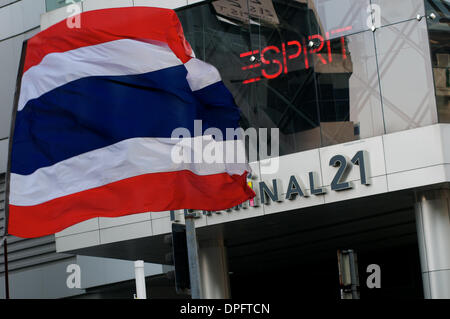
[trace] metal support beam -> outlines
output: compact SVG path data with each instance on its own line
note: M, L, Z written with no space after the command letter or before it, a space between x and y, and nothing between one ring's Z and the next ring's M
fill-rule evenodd
M187 212L185 214L186 235L187 243L190 276L191 294L192 299L203 299L202 290L201 277L200 270L198 249L198 245L196 235L194 215Z

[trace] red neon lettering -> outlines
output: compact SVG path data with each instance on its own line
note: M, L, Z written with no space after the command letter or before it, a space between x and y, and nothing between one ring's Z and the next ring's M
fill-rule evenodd
M260 53L259 52L259 50L254 50L252 51L248 51L240 54L240 56L241 58L256 54ZM259 67L262 65L259 63L255 63L257 64L254 64L242 67L242 70L247 70ZM256 77L258 78L254 78L246 80L243 81L243 84L246 84L259 81L260 79L260 77Z
M276 53L280 53L280 50L275 46L269 46L265 48L264 48L261 53L261 61L265 64L267 64L274 63L279 65L279 70L274 74L268 74L263 68L262 73L262 75L267 78L269 79L273 79L277 77L281 74L282 70L282 63L278 60L274 59L271 61L266 60L264 57L264 55L267 51L272 50L276 52Z
M301 54L302 48L299 42L297 41L291 41L287 42L288 47L289 46L293 45L297 45L298 49L298 51L294 54L288 56L288 59L292 59L296 58Z
M326 60L322 57L321 53L317 53L320 52L323 48L324 44L324 40L323 37L317 34L318 35L309 36L309 40L315 39L319 39L320 43L320 46L311 50L311 53L315 53L319 58L323 64L327 64Z
M352 26L348 26L343 28L333 30L332 29L331 34L335 34L344 32L348 31L352 29Z
M250 51L242 53L240 55L241 59L243 57L249 56L253 54L258 54L259 52L259 50L253 50L255 51Z
M242 70L244 70L260 67L261 65L260 63L256 63L258 64L255 64L247 66L242 67Z
M287 66L286 53L286 48L285 43L282 43L283 60L284 64L284 73L287 74L288 72Z
M352 26L348 26L343 28L333 30L332 29L331 34L335 34L345 32L351 30L352 30ZM342 58L343 60L347 58L345 44L345 39L346 38L342 37L341 38L342 54Z
M246 84L259 81L261 78L259 77L255 78L254 78L243 81L243 84Z
M286 74L289 72L287 61L299 57L303 52L304 56L305 70L309 69L309 58L308 54L316 54L323 64L332 63L333 59L332 54L332 49L331 45L330 34L336 34L352 30L352 26L336 29L325 33L325 40L320 34L313 35L302 39L302 44L298 41L294 40L281 43L281 50L276 46L268 46L261 50L262 51L256 50L248 51L240 54L241 59L242 58L260 53L261 63L257 63L241 67L242 70L249 70L258 68L263 66L263 64L267 65L274 64L278 65L278 69L274 74L269 74L263 67L261 71L262 77L256 77L243 81L244 84L260 81L263 77L269 79L277 78L282 73ZM282 53L283 60L274 59L270 60L266 59L264 55L268 51L272 51L276 54ZM306 39L310 40L317 39L320 41L320 45L316 48L312 48L309 51L306 44ZM345 38L341 36L342 56L342 60L347 59L347 56L345 44ZM297 51L293 54L288 55L286 46L297 46ZM326 60L322 55L326 53L322 51L325 45L326 41L327 53L328 59Z
M305 40L303 38L303 49L304 53L305 65L305 69L309 69L309 64L308 55L307 48L305 44Z
M332 63L331 45L330 43L329 36L329 32L326 32L327 46L328 53L328 57L329 63Z
M343 60L347 58L345 44L345 38L343 37L341 37L342 54L342 58Z

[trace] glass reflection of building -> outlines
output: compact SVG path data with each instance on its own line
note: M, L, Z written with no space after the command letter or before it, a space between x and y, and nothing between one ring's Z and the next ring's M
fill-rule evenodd
M270 128L280 128L280 155L286 154L438 123L437 108L430 64L429 44L426 39L427 19L416 20L416 14L423 12L423 0L404 0L387 5L381 0L298 0L250 1L250 17L248 13L246 0L232 1L219 0L177 11L187 36L198 57L216 66L243 112L243 127ZM370 13L371 6L381 4L385 8L379 17L381 26L374 33L370 28L377 16ZM443 104L449 103L439 87L437 93L441 122L446 118ZM433 55L433 62L436 66L445 63L445 55ZM433 72L442 78L446 71L437 66ZM437 32L428 22L430 33Z
M367 79L366 69L361 69L362 58L373 60L373 40L364 35L347 36L353 27L348 16L343 21L325 20L320 16L330 14L319 1L308 3L304 1L281 1L265 2L266 7L260 11L260 15L254 14L248 19L245 1L241 1L240 11L225 1L217 1L210 5L206 5L179 12L188 39L199 57L218 67L226 84L230 88L243 112L244 126L275 128L280 128L280 155L358 139L360 135L371 136L382 133L382 124L374 128L374 112L364 117L359 110L357 90L362 91L361 78ZM381 116L379 100L376 115ZM257 59L253 62L249 59L253 56ZM361 10L355 10L359 16ZM374 85L377 94L378 85ZM353 72L360 72L352 77Z
M428 19L428 26L431 56L436 94L436 98L438 110L439 121L445 123L450 123L450 3L445 1L429 0L425 0L425 7L427 15L432 13L436 15L436 19Z

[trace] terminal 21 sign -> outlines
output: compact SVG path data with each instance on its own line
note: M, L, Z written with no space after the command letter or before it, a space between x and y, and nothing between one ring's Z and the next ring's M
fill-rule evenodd
M302 180L293 175L289 178L286 189L281 189L281 182L278 178L272 179L270 184L265 181L254 182L249 180L248 185L254 189L256 197L235 207L226 210L228 213L242 209L247 209L250 207L258 207L264 204L266 205L272 202L282 202L285 200L294 200L297 198L306 198L312 196L321 196L327 194L327 189L320 184L317 172L312 171L308 173L307 184ZM348 175L352 169L359 169L360 184L367 186L371 184L368 152L361 149L350 159L344 155L335 155L329 160L329 165L336 168L336 172L330 184L331 191L344 191L354 188L353 182L347 180ZM222 212L216 212L204 211L201 213L189 210L185 210L185 214L194 214L195 217L199 217L203 214L204 215L210 216L216 213L220 214ZM175 221L175 213L171 210L171 220ZM304 186L309 185L309 189Z

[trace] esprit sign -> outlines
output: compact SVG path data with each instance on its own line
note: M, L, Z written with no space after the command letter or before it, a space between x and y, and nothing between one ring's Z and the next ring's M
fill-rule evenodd
M352 26L345 27L329 31L325 33L325 37L319 34L311 35L300 40L293 40L274 45L267 46L259 50L254 50L241 53L240 58L248 60L248 64L240 68L243 71L253 71L257 70L260 75L243 81L243 85L256 82L264 78L271 80L289 72L289 66L294 61L301 61L305 69L309 69L311 63L310 58L318 59L319 63L325 65L333 63L333 58L331 40L338 37L340 42L340 49L341 61L347 59L347 55L344 36L339 37L339 35L352 29ZM256 59L251 59L252 56ZM255 58L259 56L259 59Z

